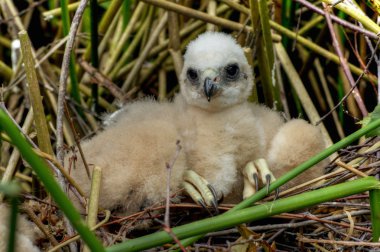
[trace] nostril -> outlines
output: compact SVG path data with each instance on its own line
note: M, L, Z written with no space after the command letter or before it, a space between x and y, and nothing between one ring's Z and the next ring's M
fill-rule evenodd
M219 80L218 76L217 78L216 76L213 80L213 82L218 82Z

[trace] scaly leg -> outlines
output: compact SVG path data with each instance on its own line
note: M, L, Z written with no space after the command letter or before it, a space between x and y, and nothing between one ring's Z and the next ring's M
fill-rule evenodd
M275 181L275 177L274 176L270 170L267 163L265 159L258 159L256 160L248 163L244 169L243 171L244 179L244 185L243 198L245 199L249 197L258 191L259 187L259 178L263 184L266 185L267 191L268 194L269 192L269 187L271 182Z
M187 170L184 174L184 179L183 186L185 190L193 200L205 208L209 207L213 207L218 212L218 195L214 187L210 184L202 177L195 172L191 170Z

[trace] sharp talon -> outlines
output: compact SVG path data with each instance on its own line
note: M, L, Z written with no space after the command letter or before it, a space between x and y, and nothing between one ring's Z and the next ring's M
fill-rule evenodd
M280 189L278 188L276 188L275 193L274 200L278 199L280 191Z
M266 189L268 195L269 193L269 189L271 181L271 177L270 174L268 174L265 176L266 182Z
M207 207L204 201L202 200L198 200L198 204L202 206L202 208L207 209Z
M215 213L218 214L219 214L218 205L218 204L215 198L214 198L212 202L212 205L215 210Z
M255 191L256 193L259 189L259 181L257 173L254 173L253 175L253 179L255 183Z
M221 196L219 200L218 199L218 203L223 202L224 198L224 194L222 193L221 192Z
M217 196L216 190L215 189L212 185L208 184L207 186L211 192L215 200L217 200L218 197Z
M211 217L212 215L213 217L213 214L205 203L203 199L197 201L199 205L201 205L203 209L207 211ZM213 206L214 208L214 202L212 202Z
M217 215L219 213L218 209L218 205L217 200L218 199L217 194L215 189L212 185L208 184L207 186L211 192L213 196L212 203L212 205L216 211Z

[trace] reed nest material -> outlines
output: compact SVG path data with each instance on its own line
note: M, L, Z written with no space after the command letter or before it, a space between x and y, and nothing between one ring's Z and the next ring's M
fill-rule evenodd
M245 251L249 248L254 249L265 248L271 251L292 251L301 249L320 250L324 249L327 251L353 249L364 251L376 248L380 244L371 242L372 236L372 225L370 219L369 193L362 193L322 203L312 207L291 213L283 213L261 220L255 221L239 227L209 233L202 239L191 246L191 250L211 249L217 251ZM323 182L306 185L296 190L280 191L279 199L355 179L359 176L375 176L379 171L379 158L376 153L379 143L378 138L373 138L363 144L350 146L341 150L338 158L340 162L334 161L326 168L329 172L324 176L318 179ZM165 202L164 200L130 216L114 215L107 216L105 212L99 213L98 217L101 225L97 232L97 236L101 238L103 243L108 246L120 242L156 232L162 228L165 211ZM21 209L45 230L49 230L49 240L41 240L41 247L59 243L66 236L61 213L57 207L49 201L40 199L31 194L23 194L24 202ZM208 211L184 198L180 203L170 202L170 221L172 228L209 217L212 210ZM222 213L231 209L233 205L220 204L219 209ZM261 204L275 200L273 194L258 202ZM351 170L341 168L347 165L351 167Z
M377 9L364 3L355 5L346 0L331 6L331 1L309 2L303 0L287 1L233 1L229 0L181 1L148 0L136 1L107 0L77 2L64 0L18 1L0 1L0 109L8 113L34 146L36 154L46 160L50 170L45 172L54 174L62 189L74 187L78 194L82 194L80 186L70 179L67 171L61 165L64 152L102 129L101 121L105 113L111 113L131 101L149 96L161 101L170 100L178 91L178 77L183 63L181 55L190 41L206 30L221 31L232 34L244 48L255 75L255 87L250 100L284 112L285 118L302 117L323 128L325 141L332 144L346 137L370 120L367 116L379 102L378 86L379 60L377 51L379 27L374 21ZM255 251L262 247L267 251L373 251L379 248L380 244L372 241L373 235L378 235L380 227L373 220L373 202L379 202L372 190L325 202L294 212L286 212L237 226L204 234L187 248L196 251ZM29 164L23 160L17 145L4 128L6 123L0 120L0 170L1 184L15 180L22 189L19 208L46 236L37 241L39 248L46 250L62 247L75 251L74 240L79 240L78 232L85 241L90 240L87 227L77 231L67 220L58 204L49 195L53 194L41 182ZM174 244L189 245L182 239L176 239L176 227L210 217L213 211L203 209L186 198L181 198L181 202L170 201L170 228L164 222L166 202L160 202L130 216L120 216L103 209L99 211L97 224L91 223L97 237L111 251L119 251L113 245L162 230L168 233L176 242L162 244L154 249L167 249ZM273 194L259 200L256 205L263 204L368 176L379 176L379 139L375 136L357 141L333 154L323 177L287 191L281 189L277 199ZM0 187L0 200L10 200L6 187ZM221 204L218 208L222 214L235 206ZM92 248L103 250L96 243ZM374 113L371 120L375 120L379 116ZM77 159L87 161L78 154Z

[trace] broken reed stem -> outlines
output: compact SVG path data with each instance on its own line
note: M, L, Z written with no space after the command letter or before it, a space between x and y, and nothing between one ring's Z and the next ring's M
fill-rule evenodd
M88 206L87 225L91 228L95 226L97 222L98 208L99 199L101 184L102 169L99 166L95 166L93 170L92 177L91 189L89 201Z
M355 174L359 177L368 177L368 175L362 172L361 171L356 169L349 165L344 163L344 162L338 160L338 161L335 162L335 164L345 169L350 171Z
M32 105L34 113L34 121L36 126L37 136L39 148L43 151L52 155L53 151L50 140L50 136L49 131L47 125L46 118L42 101L41 94L37 77L34 66L35 66L34 59L33 55L30 41L26 31L20 31L19 35L26 75L27 80L29 87L30 98Z
M92 177L91 189L87 213L87 225L91 228L93 228L97 223L98 207L99 203L99 199L101 184L101 179L102 171L101 167L97 166L95 166L93 170ZM86 245L83 250L85 252L90 252L90 250Z
M166 195L165 208L164 223L164 227L165 225L167 229L170 229L170 183L173 164L166 163L167 180L166 183Z

